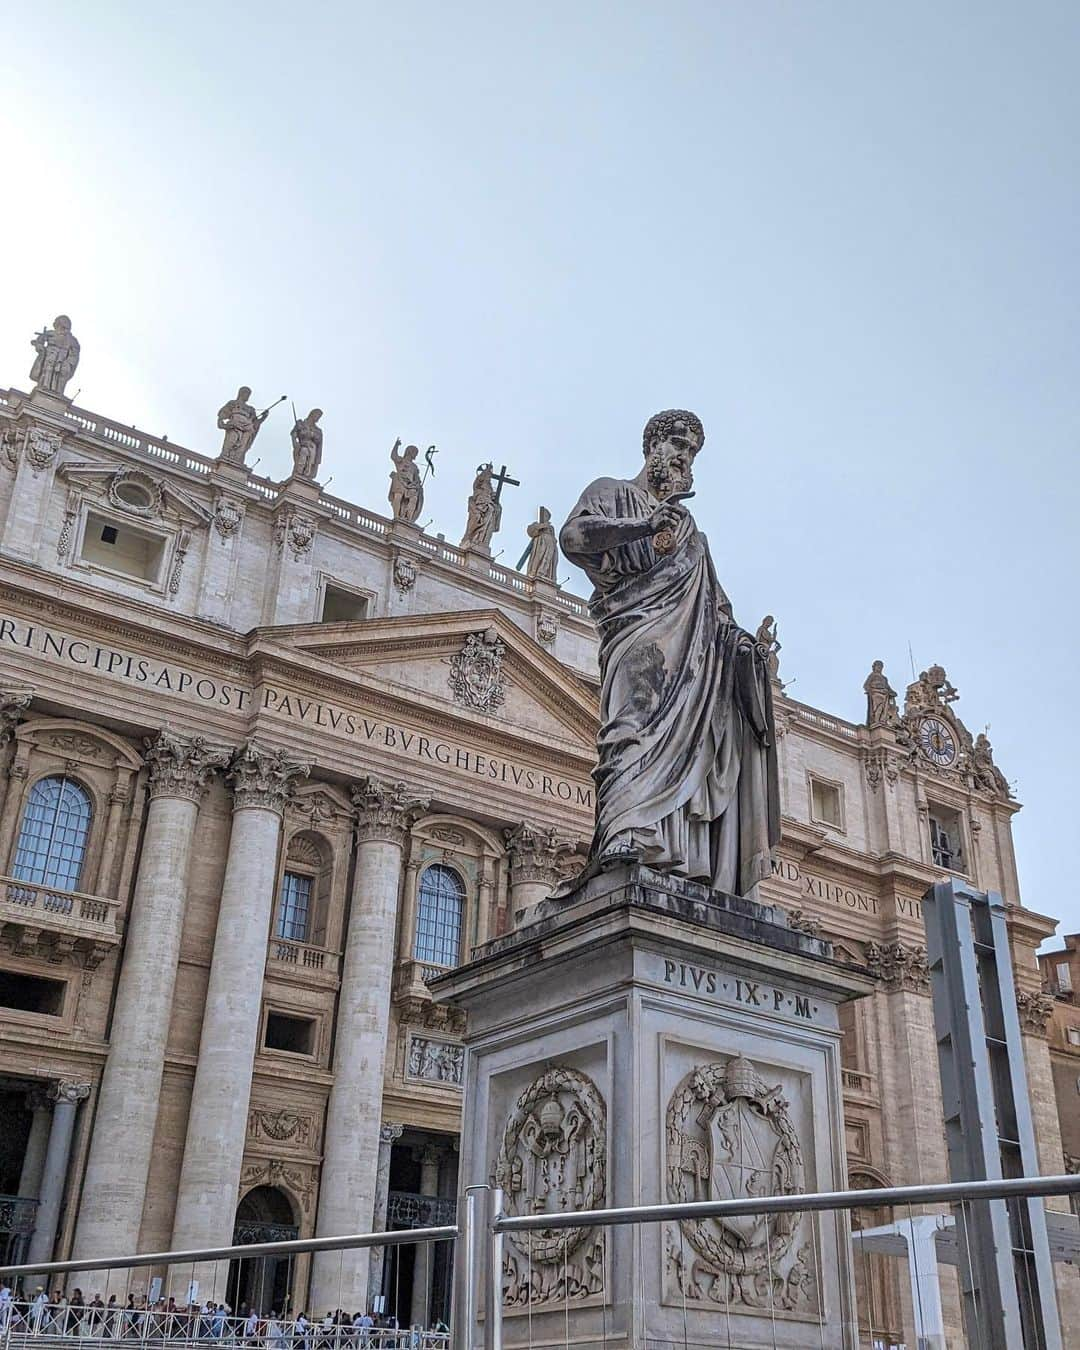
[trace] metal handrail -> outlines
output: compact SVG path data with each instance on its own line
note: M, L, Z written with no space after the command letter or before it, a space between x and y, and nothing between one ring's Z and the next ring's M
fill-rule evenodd
M225 1247L137 1254L129 1257L103 1257L43 1263L0 1266L0 1276L16 1278L31 1274L59 1274L132 1268L156 1265L185 1265L211 1261L241 1259L263 1256L283 1256L312 1252L403 1245L456 1239L460 1233L457 1224L444 1226L239 1245Z
M932 1204L985 1199L1031 1198L1080 1194L1080 1174L1059 1176L935 1184L759 1197L735 1200L693 1202L519 1216L497 1215L490 1226L495 1233L548 1229L609 1226L675 1220L776 1213L868 1208L900 1204Z

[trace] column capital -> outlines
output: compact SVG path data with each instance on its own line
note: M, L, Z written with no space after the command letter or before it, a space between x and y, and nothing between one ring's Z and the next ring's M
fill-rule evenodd
M380 1127L380 1132L379 1136L381 1144L393 1145L401 1136L405 1128L403 1124L383 1123Z
M1050 995L1037 991L1027 991L1016 989L1016 1002L1022 1033L1026 1035L1035 1035L1044 1037L1048 1036L1048 1025L1055 1006L1055 1001Z
M351 789L351 797L356 810L358 836L362 841L379 840L403 846L407 832L415 820L429 808L430 798L412 795L406 784L402 782L388 784L369 776L354 784Z
M930 992L930 976L925 948L921 946L907 946L898 942L883 945L870 940L865 947L865 957L867 969L872 976L882 981L888 992L902 989L924 994Z
M229 748L212 745L202 736L187 737L162 727L156 738L146 738L144 759L149 772L149 791L151 799L162 797L180 798L198 803L202 798L211 773L228 765L231 752Z
M294 779L309 772L310 764L292 759L284 748L263 746L252 741L242 746L233 757L226 775L233 787L234 811L246 808L257 808L272 811L281 815L294 790Z
M554 829L542 829L522 821L512 828L504 831L504 839L510 860L511 883L528 882L540 882L553 886L561 879L561 860L577 851L574 842L560 837Z
M48 1098L57 1103L66 1103L74 1105L88 1098L91 1090L91 1084L74 1080L58 1080L47 1091Z
M33 690L26 688L16 689L0 688L0 746L7 744L14 735L17 725L24 715L33 697Z

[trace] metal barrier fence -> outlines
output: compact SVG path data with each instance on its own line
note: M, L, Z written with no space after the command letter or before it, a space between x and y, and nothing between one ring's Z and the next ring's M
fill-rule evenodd
M1043 1209L1046 1198L1070 1197L1080 1205L1080 1176L1062 1176L548 1213L512 1214L499 1188L468 1187L458 1206L458 1224L434 1228L0 1268L1 1350L31 1350L31 1344L124 1341L142 1347L204 1346L211 1341L263 1350L500 1350L505 1346L619 1347L623 1350L670 1350L699 1346L891 1350L998 1350L1054 1350L1080 1341L1080 1223L1075 1212ZM454 1328L366 1326L346 1317L325 1321L258 1315L240 1319L213 1290L209 1307L172 1308L146 1296L144 1308L75 1310L33 1301L32 1286L72 1279L84 1272L162 1270L170 1287L183 1290L188 1271L211 1269L217 1263L421 1244L430 1252L435 1243L454 1243ZM1057 1298L1064 1335L1028 1320L1021 1338L1004 1338L1000 1310L980 1306L975 1288L976 1319L964 1324L961 1310L973 1287L971 1255L985 1206L1004 1206L1020 1300L1032 1217L1044 1218L1058 1277Z

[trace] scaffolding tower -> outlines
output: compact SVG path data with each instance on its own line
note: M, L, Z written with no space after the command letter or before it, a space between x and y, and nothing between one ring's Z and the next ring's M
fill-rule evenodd
M1004 907L1000 895L978 891L955 877L931 886L923 902L950 1171L952 1181L1030 1177L1039 1175ZM1040 1199L987 1201L954 1213L960 1249L958 1267L966 1335L969 1343L997 1350L1061 1350L1062 1345L1044 1206Z

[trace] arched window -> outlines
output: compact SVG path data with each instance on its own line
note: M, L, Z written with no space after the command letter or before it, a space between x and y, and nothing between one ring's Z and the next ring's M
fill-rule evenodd
M432 864L425 869L420 878L415 949L415 960L446 966L455 966L459 958L462 918L466 890L458 873L451 868L440 864Z
M79 784L65 776L51 776L39 780L31 788L17 844L13 872L15 879L71 891L77 889L86 852L91 816L91 804L88 794Z

